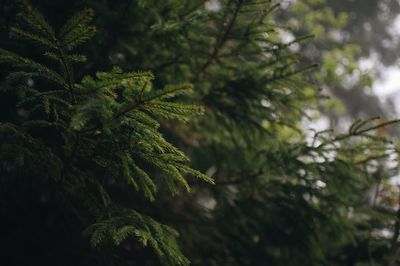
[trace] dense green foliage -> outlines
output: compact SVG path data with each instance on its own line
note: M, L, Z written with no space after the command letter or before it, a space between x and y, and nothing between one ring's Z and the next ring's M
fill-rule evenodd
M283 41L280 33L284 26L274 24L271 15L279 6L269 1L122 1L33 1L43 14L24 1L17 5L11 1L2 7L5 32L0 35L8 37L0 49L1 78L0 89L0 194L1 240L0 261L5 265L218 265L396 265L399 224L394 209L370 191L397 172L397 146L386 138L385 127L398 121L385 122L375 118L355 121L346 134L335 134L331 131L314 132L304 128L304 122L325 98L307 79L315 65L302 63L301 55L291 47L309 38L306 34L292 41ZM392 231L391 239L380 232ZM18 10L17 24L13 18Z

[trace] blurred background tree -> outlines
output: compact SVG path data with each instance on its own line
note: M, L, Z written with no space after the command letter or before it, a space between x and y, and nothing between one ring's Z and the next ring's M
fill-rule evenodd
M381 116L386 119L394 118L396 113L394 97L380 97L375 92L381 88L374 88L375 80L383 77L383 73L390 67L396 67L398 60L397 53L400 41L396 22L397 22L400 5L398 1L391 0L377 1L335 1L323 0L297 1L283 1L283 11L277 16L279 21L285 21L288 28L286 32L287 37L309 34L315 35L313 41L295 48L304 54L303 60L321 63L321 71L313 78L325 92L333 97L331 101L326 102L324 106L320 108L329 119L330 125L335 128L343 130L349 124L351 119L363 119L373 116ZM396 135L397 129L393 128L390 133Z

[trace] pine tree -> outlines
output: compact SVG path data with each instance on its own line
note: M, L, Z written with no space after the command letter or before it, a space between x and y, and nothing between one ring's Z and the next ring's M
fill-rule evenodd
M397 171L395 167L389 168L384 161L397 156L398 148L386 138L385 128L398 121L385 122L375 118L356 121L346 133L336 134L329 130L320 132L305 130L303 121L310 119L319 102L325 98L304 75L317 66L299 64L300 55L291 47L311 37L307 35L285 42L281 37L282 25L274 24L271 15L280 6L268 1L247 0L219 1L93 1L51 2L37 0L36 4L49 18L49 24L36 9L24 2L19 26L12 28L11 37L20 37L34 43L27 45L14 39L6 42L0 52L3 80L0 93L7 103L1 105L0 162L0 204L3 261L10 265L32 264L83 265L161 265L245 265L354 265L360 263L396 261L395 249L389 250L390 240L370 237L395 224L393 212L386 208L384 213L368 203L371 188ZM60 21L73 10L79 12L65 23ZM151 72L131 72L139 69Z
M178 249L175 240L177 232L171 228L113 198L110 194L114 186L131 186L134 190L139 191L150 201L155 201L158 185L166 186L173 196L179 192L179 187L191 190L184 174L192 175L213 184L209 177L187 166L188 158L184 153L167 141L159 131L159 119L174 119L187 122L189 117L203 112L201 106L170 101L192 90L190 84L171 85L158 90L152 86L153 75L148 72L124 72L116 67L110 72L97 72L96 77L86 76L79 81L74 78L74 64L87 61L85 56L74 52L78 46L90 39L96 30L90 23L93 18L93 10L86 9L74 15L56 32L39 12L26 1L21 2L22 11L19 15L21 26L12 28L12 34L39 45L42 55L49 61L48 65L3 49L0 50L0 63L11 67L15 70L6 76L4 90L16 90L16 107L20 116L15 122L1 122L1 170L3 187L9 189L13 179L33 178L32 182L50 183L51 195L33 195L42 198L44 205L54 200L65 202L59 208L67 208L66 212L74 213L81 222L93 246L108 245L119 245L129 237L133 237L144 246L151 246L164 265L188 265L188 261Z

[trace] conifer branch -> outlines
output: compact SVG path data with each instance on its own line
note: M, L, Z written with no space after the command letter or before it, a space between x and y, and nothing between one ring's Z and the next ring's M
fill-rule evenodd
M231 17L228 22L224 32L220 37L213 48L213 51L209 56L207 60L200 68L199 73L198 71L194 80L197 81L200 76L210 65L214 61L215 61L218 56L220 51L223 47L228 38L238 16L243 2L242 0L238 0L235 7L234 11Z

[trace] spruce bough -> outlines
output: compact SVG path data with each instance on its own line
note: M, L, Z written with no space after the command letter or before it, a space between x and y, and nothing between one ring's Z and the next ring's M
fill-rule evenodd
M23 4L18 26L13 28L0 53L0 103L0 230L1 240L0 261L10 265L178 265L235 265L267 265L286 266L379 264L396 263L396 231L390 241L375 232L399 227L395 211L382 205L381 188L386 188L388 177L395 175L398 164L386 164L393 158L398 158L398 147L387 139L384 127L396 122L374 119L356 121L347 133L337 135L330 131L313 132L304 129L303 121L313 114L323 96L308 80L304 72L316 67L302 64L294 45L309 38L300 36L292 41L284 42L279 31L288 29L275 24L270 14L279 6L269 1L247 0L220 0L216 6L205 0L125 1L35 1L54 27L50 27L43 16L28 4ZM11 15L14 3L0 7L0 12ZM70 10L81 10L66 23L62 23ZM377 185L375 200L370 204L371 188Z
M0 48L0 63L16 69L5 78L10 89L18 90L17 109L22 115L17 123L1 122L0 127L2 142L2 175L26 175L34 168L41 176L41 182L51 183L57 194L70 204L67 208L74 212L86 228L85 233L94 247L105 245L119 245L130 236L145 246L150 246L165 265L189 265L188 259L182 255L175 242L178 233L173 229L140 212L118 203L110 194L111 187L128 185L140 192L150 201L156 200L157 187L154 177L174 195L178 193L180 187L190 190L186 175L194 176L212 184L212 179L187 165L189 159L183 152L167 141L159 131L159 119L174 119L186 122L191 116L204 113L201 106L175 101L179 96L189 93L193 87L189 84L171 85L159 90L152 86L153 75L148 72L134 72L126 73L116 67L110 72L99 72L94 77L86 76L79 80L75 79L74 65L87 60L85 56L74 52L76 48L90 39L97 29L89 24L93 18L92 10L86 9L76 14L56 33L40 12L24 1L21 5L22 11L19 15L22 26L12 28L13 34L39 46L49 65ZM4 158L8 148L17 152L17 157Z

